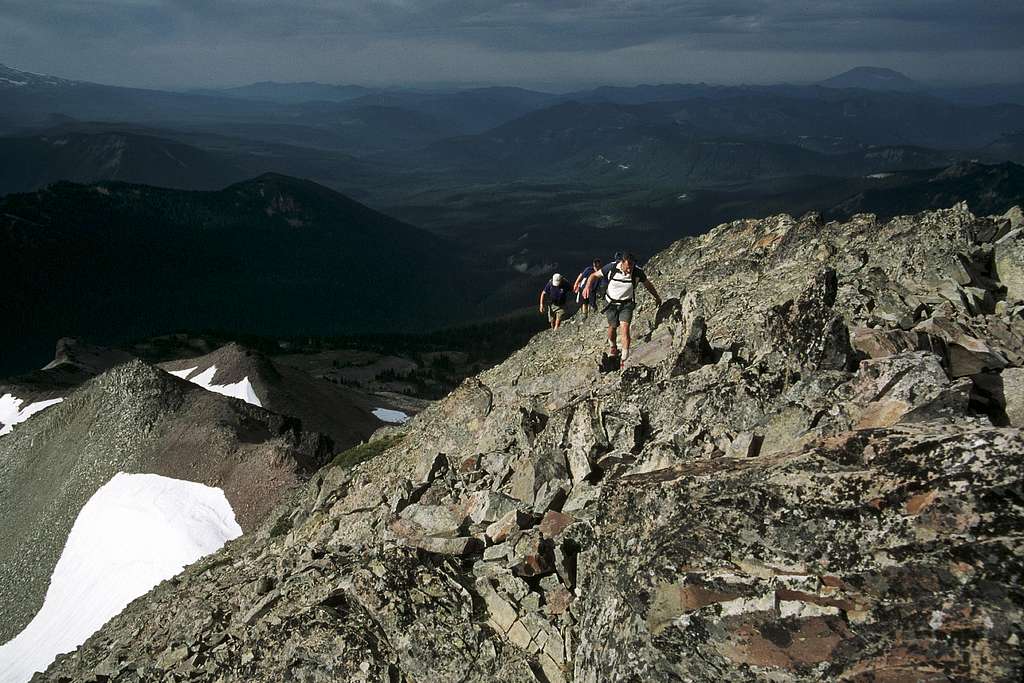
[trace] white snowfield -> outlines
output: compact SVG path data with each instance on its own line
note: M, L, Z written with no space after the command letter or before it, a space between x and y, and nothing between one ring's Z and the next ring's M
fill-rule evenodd
M46 408L61 402L64 398L58 398L31 403L26 408L20 408L24 401L8 393L0 397L0 436L11 433L15 425L25 421L35 414Z
M216 365L213 365L193 377L188 377L199 368L198 367L168 372L173 375L192 382L210 391L231 397L237 398L255 406L262 407L262 403L256 394L249 378L245 377L238 382L232 384L216 385L212 383L217 370Z
M0 683L25 683L37 671L44 671L58 654L72 651L136 598L182 570L186 566L215 551L242 533L222 489L156 475L119 473L95 493L79 513L52 576L41 610L22 632L0 648Z
M372 412L373 415L384 422L395 424L402 424L410 419L409 415L401 411L382 408L375 408Z

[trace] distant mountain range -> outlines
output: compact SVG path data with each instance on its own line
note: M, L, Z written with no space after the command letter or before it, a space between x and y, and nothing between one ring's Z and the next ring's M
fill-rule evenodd
M5 366L40 366L38 355L61 336L80 336L105 342L186 329L216 328L270 334L332 334L420 330L471 317L473 304L487 293L458 246L381 214L324 187L279 175L267 175L214 192L191 192L117 183L87 186L64 182L32 194L16 194L0 199L0 271L4 272L5 292L0 311L6 330L0 355Z
M33 190L57 181L91 182L99 180L122 180L171 188L190 189L218 189L252 176L248 171L217 154L171 140L125 132L91 133L59 133L21 137L0 137L0 157L5 161L0 166L0 194Z
M4 68L0 125L17 134L0 140L0 193L34 189L59 179L88 182L113 179L187 189L214 189L266 171L308 177L382 206L429 188L540 180L602 186L714 186L809 174L847 176L940 166L972 157L998 162L1020 158L1012 142L1024 122L1024 105L965 106L937 98L898 72L859 67L817 85L729 86L674 84L598 88L558 95L517 88L496 87L441 91L382 89L309 83L259 83L237 88L181 93L113 87L41 76Z
M862 92L851 98L810 101L751 91L736 101L698 99L631 105L602 102L568 102L534 112L479 135L454 138L435 143L421 151L390 156L413 168L434 168L440 172L496 180L524 177L612 183L705 185L801 174L853 175L947 164L957 155L940 149L970 147L989 138L978 130L1009 128L1016 125L1000 107L962 110L952 105L938 106L911 98ZM942 140L951 141L943 147L928 144ZM843 120L854 115L854 123Z
M144 124L80 121L67 117L54 117L51 126L32 134L0 137L0 148L8 153L0 156L0 193L37 189L58 180L89 182L112 179L184 189L220 189L229 184L270 172L316 179L346 193L358 195L361 187L381 188L397 182L407 182L408 172L379 163L362 160L344 152L278 143L188 129L160 128Z
M374 89L351 85L332 85L315 82L284 82L264 81L241 86L217 89L195 89L187 91L192 94L221 97L232 97L251 100L264 100L285 103L295 103L315 101L325 101L342 102L373 93Z
M1000 106L964 106L989 103L978 86L973 92L924 88L896 71L860 67L813 86L718 86L703 84L673 84L599 88L556 95L518 88L492 87L450 91L383 89L313 83L260 83L234 88L181 93L107 86L42 76L2 67L0 85L5 93L0 122L10 133L53 124L55 115L88 121L126 122L341 151L362 155L411 150L452 137L485 133L523 117L572 102L648 107L673 121L691 125L696 132L725 136L754 136L780 143L779 136L828 135L845 137L862 144L917 144L945 149L980 146L1018 129L1024 107L1011 105L1020 87L1004 86L1007 97ZM941 99L947 91L956 103Z
M914 92L924 90L925 86L897 71L886 68L859 66L820 82L820 86L834 88L854 88L881 91Z
M172 92L106 86L2 69L0 76L0 180L0 193L29 192L0 199L0 264L13 284L0 306L27 331L4 356L22 367L63 335L124 337L164 333L178 327L215 326L267 334L413 329L514 310L535 295L536 280L627 248L647 254L727 219L804 207L821 211L896 206L918 176L976 159L992 165L1021 158L1024 105L962 104L887 71L858 69L814 85L722 86L699 83L601 87L562 94L499 87L452 90L381 89L306 83L261 83L222 91ZM354 281L373 292L374 302L348 316L344 305ZM970 186L977 168L935 196L981 198ZM1016 193L1010 181L988 202L994 207ZM933 209L925 184L911 192Z
M819 82L821 87L848 89L860 89L885 92L921 93L956 104L968 106L980 106L1000 104L1015 104L1024 105L1024 83L1003 83L957 86L934 86L914 80L895 70L885 68L861 66L851 69L843 73Z

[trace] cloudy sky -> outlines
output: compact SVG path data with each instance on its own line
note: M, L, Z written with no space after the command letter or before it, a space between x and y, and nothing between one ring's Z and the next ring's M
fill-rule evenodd
M443 0L0 0L0 63L30 71L115 84L161 87L233 85L259 80L343 82L373 84L450 83L502 83L566 88L597 83L678 82L754 83L816 80L857 65L888 66L923 80L950 82L1024 81L1024 0Z

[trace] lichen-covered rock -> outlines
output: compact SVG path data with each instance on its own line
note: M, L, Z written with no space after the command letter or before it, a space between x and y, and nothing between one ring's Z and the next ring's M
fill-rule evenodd
M1024 438L1018 430L951 427L941 422L847 432L811 443L798 451L718 464L684 464L658 477L628 477L607 488L594 545L581 554L577 680L846 680L924 680L941 675L944 680L1013 679L1021 672L1017 641L1024 604L1014 576L1024 567L1019 542L1005 531L1024 525L1024 511L1012 501L1024 470L1022 457L1006 462L1006 454L1024 449Z
M349 470L324 470L271 516L271 522L135 602L73 654L62 657L40 681L185 679L202 681L339 680L420 681L1018 680L1024 672L1021 648L1024 443L1020 425L1020 369L1024 361L1024 307L1014 301L997 260L1007 220L977 218L960 206L880 223L864 214L844 223L822 223L816 215L737 221L677 243L651 260L646 270L667 298L657 312L641 297L632 356L622 372L598 371L604 345L601 321L570 319L422 412L384 453Z
M1000 239L995 245L994 262L996 273L1006 289L1008 297L1017 300L1024 300L1024 229L1018 228Z

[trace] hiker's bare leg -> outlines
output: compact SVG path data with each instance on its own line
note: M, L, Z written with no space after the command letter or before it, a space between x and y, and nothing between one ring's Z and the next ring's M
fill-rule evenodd
M623 359L627 358L629 355L631 339L630 338L630 322L622 322L620 326L621 350Z
M610 348L613 356L617 352L616 335L617 329L615 325L609 325L608 327L607 336L610 343Z
M553 329L559 329L561 322L562 318L561 314L556 314L553 324Z

